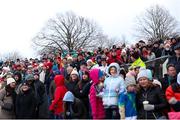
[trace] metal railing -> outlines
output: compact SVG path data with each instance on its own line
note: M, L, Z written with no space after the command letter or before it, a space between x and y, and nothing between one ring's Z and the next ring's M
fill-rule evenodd
M154 71L154 77L157 78L162 78L163 76L163 66L162 66L166 60L166 59L170 57L169 55L167 56L162 56L151 60L145 61L146 67L146 68L151 67L155 68L153 69ZM119 66L122 67L127 71L128 71L128 69L131 65L133 63L129 63L127 64L123 64Z

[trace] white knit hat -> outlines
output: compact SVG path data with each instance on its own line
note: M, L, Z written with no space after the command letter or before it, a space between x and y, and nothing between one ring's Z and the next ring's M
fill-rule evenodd
M137 76L137 80L139 80L139 78L144 77L149 78L147 79L152 80L152 73L150 73L150 70L144 69L142 70L141 70Z
M177 82L180 86L180 71L177 76Z
M70 56L66 58L68 59L66 60L72 60L74 59Z
M134 77L126 77L125 80L125 84L127 88L129 85L136 85L136 82Z
M74 74L78 76L80 75L78 73L75 67L71 73L72 76Z
M86 63L91 62L91 63L94 62L90 59L88 59Z
M11 84L9 83L17 82L12 78L8 78L7 81L7 85Z

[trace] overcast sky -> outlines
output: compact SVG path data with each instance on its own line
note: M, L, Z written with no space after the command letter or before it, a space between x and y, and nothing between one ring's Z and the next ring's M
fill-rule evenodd
M180 14L178 13L180 10L180 0L1 0L0 3L0 59L2 54L14 51L17 51L25 57L34 57L36 56L35 52L31 46L32 45L31 41L34 36L39 32L48 20L49 18L53 17L58 13L63 13L67 11L72 11L76 14L95 20L102 28L105 33L112 37L120 37L123 33L129 41L133 41L135 38L132 36L134 31L133 30L135 19L135 17L139 15L147 8L153 5L159 4L159 5L164 7L168 9L173 16L180 22Z

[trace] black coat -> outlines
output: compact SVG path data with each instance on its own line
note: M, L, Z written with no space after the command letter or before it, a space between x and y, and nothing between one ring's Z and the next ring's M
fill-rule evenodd
M161 57L162 51L162 49L153 47L152 52L154 52L156 57L156 58Z
M90 88L91 85L89 81L82 81L81 87L80 85L79 87L78 83L75 88L75 97L79 98L84 104L87 112L86 118L90 117L89 116L88 112L89 114L89 106L90 108L89 103L89 97L88 96Z
M32 89L29 89L28 91L24 93L25 92L21 92L17 95L16 102L16 118L20 119L21 118L27 118L25 119L35 118L36 108L37 103L36 100L35 95Z
M78 82L79 81L68 81L64 83L66 84L65 85L68 90L69 91L71 91L74 95L75 93L75 88Z
M40 81L38 80L36 80L33 85L34 85L33 89L34 88L35 95L37 102L37 110L36 117L38 118L42 118L40 119L44 118L48 118L48 98L44 84Z
M164 92L165 93L168 86L173 85L171 84L176 83L177 79L177 76L173 77L170 79L167 73L166 75L165 73L164 78L163 77L160 81L162 85L162 88ZM170 80L168 80L169 78ZM168 82L170 81L170 83Z
M177 56L173 56L169 58L167 65L170 64L174 64L176 69L176 72L179 73L180 71L180 58L175 57Z
M168 107L166 106L168 105L166 100L164 92L158 87L153 86L151 87L150 87L146 90L145 91L142 87L140 90L137 94L137 95L136 99L137 98L136 102L137 106L137 113L138 119L155 119L155 115L156 117L157 118L158 118L162 116L163 116L162 110ZM153 111L147 111L147 115L146 117L146 112L143 107L143 101L149 101L149 104L153 104L155 107Z
M64 114L65 119L85 119L87 116L86 117L87 113L87 112L84 105L80 99L76 98L75 98L73 103L69 103L72 104L68 106L65 112L65 113L70 112L70 115L72 116L66 116L68 115Z

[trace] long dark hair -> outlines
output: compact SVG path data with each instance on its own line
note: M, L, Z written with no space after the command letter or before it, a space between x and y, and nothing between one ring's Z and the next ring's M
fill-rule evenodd
M84 71L82 75L84 75L84 74L88 76L88 80L86 81L85 82L82 77L82 81L81 79L78 83L78 85L81 90L83 86L83 82L84 83L90 82L89 81L90 76L89 78L89 72L88 71Z

